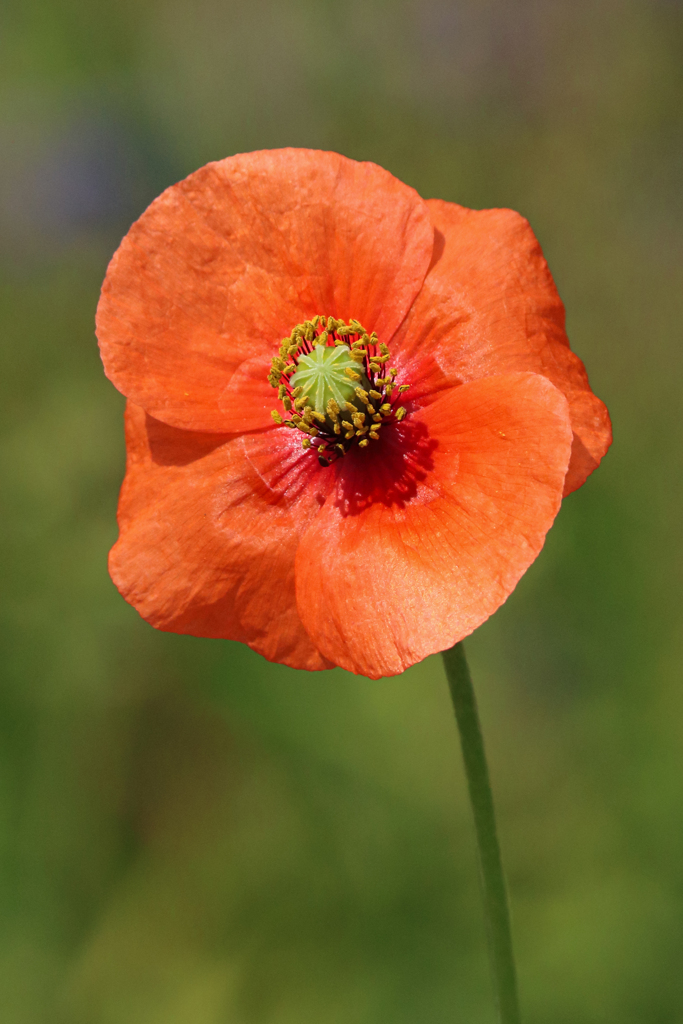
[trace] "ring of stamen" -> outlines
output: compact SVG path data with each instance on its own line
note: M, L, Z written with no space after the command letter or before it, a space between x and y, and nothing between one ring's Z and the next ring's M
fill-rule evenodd
M282 403L283 413L274 409L271 415L276 424L299 430L306 435L302 440L303 450L315 450L321 465L327 466L347 453L352 446L367 447L370 440L379 440L381 427L390 422L401 422L408 410L398 402L410 385L395 385L397 369L386 367L390 360L389 348L373 333L369 334L358 321L353 319L347 324L333 317L317 316L295 326L290 336L282 341L278 355L273 358L268 379Z

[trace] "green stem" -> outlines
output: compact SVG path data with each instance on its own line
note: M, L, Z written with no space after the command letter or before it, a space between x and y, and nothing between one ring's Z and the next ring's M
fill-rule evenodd
M521 1024L507 894L497 833L492 793L475 695L462 642L442 654L459 731L476 833L490 956L500 1024Z

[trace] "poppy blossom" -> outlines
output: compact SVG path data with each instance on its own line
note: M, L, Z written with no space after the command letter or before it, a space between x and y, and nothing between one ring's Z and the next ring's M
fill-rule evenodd
M123 596L155 627L167 631L242 641L269 659L301 669L339 666L373 678L396 673L467 636L505 600L538 553L565 494L579 487L600 461L611 441L607 409L591 392L583 365L567 344L562 304L537 241L524 218L506 209L476 211L420 196L385 170L326 152L289 149L246 154L211 163L163 193L132 227L110 263L98 308L97 329L106 373L128 400L126 419L127 468L119 505L120 536L110 555L110 574Z

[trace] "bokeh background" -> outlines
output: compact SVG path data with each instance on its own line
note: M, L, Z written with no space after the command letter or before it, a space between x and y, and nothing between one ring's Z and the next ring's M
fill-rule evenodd
M455 729L438 657L396 678L373 682L338 671L309 675L270 665L240 645L157 634L118 596L105 571L124 463L121 398L101 374L93 330L94 309L107 262L124 232L157 193L207 161L245 150L290 145L332 149L383 165L422 193L475 207L512 206L532 220L565 301L571 340L613 416L616 443L600 471L566 501L541 556L504 607L467 644L482 707L510 886L526 1024L677 1024L683 1020L683 889L682 342L683 4L673 0L28 0L4 0L0 14L0 326L2 332L0 818L0 1000L5 1024L493 1024L493 1015L470 820Z

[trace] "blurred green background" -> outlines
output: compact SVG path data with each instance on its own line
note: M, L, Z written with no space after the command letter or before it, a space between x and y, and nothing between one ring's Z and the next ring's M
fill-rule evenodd
M0 998L2 1024L490 1024L493 1016L470 821L455 729L438 657L396 678L372 682L337 671L308 675L269 665L240 645L157 634L121 600L105 572L124 462L122 400L101 374L93 331L94 310L107 262L123 233L158 192L207 161L241 151L287 145L327 148L378 162L421 192L475 207L510 206L530 217L567 306L570 337L615 421L615 444L602 469L565 503L541 556L504 608L467 643L482 708L510 884L525 1024L675 1024L683 1021L683 710L681 394L683 98L683 4L673 0L184 0L4 0L0 16L0 315L3 345L1 470L2 674L0 721Z

